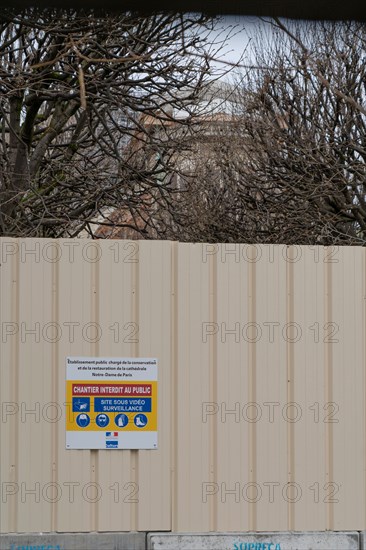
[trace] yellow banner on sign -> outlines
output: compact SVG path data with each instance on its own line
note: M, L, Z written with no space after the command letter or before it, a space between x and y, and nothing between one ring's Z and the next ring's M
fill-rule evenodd
M110 382L105 380L96 382L92 380L68 380L66 384L66 395L68 410L66 425L67 431L99 431L126 432L157 431L157 381L140 381L126 382L116 381Z

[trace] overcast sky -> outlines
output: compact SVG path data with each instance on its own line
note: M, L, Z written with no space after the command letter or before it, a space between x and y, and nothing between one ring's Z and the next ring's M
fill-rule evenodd
M220 26L231 31L231 37L228 41L224 49L225 55L220 54L220 58L226 61L235 63L238 62L245 49L246 51L246 62L250 61L250 49L248 46L250 39L256 35L256 30L259 24L264 24L256 17L242 16L223 16L222 22ZM215 63L214 66L221 69L230 68L221 63ZM221 38L224 38L226 32L222 32ZM226 79L231 77L227 76Z

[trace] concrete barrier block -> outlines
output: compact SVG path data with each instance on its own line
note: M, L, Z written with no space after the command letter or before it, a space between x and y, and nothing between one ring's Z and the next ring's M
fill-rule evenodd
M359 532L267 532L269 533L221 533L191 534L147 533L147 550L359 550Z
M0 536L0 550L146 550L146 533L130 533L41 533L19 534L4 534Z
M362 531L360 534L360 550L366 550L366 531Z

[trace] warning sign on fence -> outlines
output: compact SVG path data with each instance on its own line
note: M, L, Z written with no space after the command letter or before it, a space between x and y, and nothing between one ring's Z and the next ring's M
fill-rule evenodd
M66 400L68 413L66 419L66 449L157 449L157 360L144 358L116 358L66 357Z

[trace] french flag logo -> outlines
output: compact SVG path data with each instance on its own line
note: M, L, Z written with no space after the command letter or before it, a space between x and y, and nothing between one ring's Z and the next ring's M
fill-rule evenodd
M106 437L110 439L117 439L118 437L118 432L106 432Z

